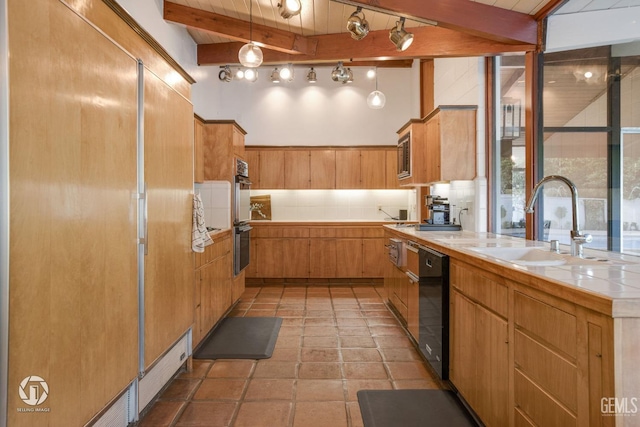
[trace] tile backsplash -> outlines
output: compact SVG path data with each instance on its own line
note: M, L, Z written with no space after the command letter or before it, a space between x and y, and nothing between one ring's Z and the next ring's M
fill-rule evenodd
M195 183L194 188L196 193L200 193L204 208L205 216L205 222L206 226L215 228L226 229L231 227L231 184L227 181L206 181L203 183Z
M387 220L391 217L398 217L400 208L408 210L408 220L416 219L415 200L415 190L251 190L251 196L271 195L272 221L352 221L356 220L371 221L382 221ZM383 210L379 212L378 207Z

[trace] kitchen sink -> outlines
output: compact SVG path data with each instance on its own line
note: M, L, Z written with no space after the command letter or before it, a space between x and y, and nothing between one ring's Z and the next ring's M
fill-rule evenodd
M578 258L566 253L558 253L550 251L545 247L479 247L477 248L468 248L475 252L523 266L549 266L572 265L600 265L610 263L609 260L592 257Z

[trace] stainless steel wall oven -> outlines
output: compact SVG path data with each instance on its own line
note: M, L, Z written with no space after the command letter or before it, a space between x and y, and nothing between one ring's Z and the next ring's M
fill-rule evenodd
M240 159L236 159L236 170L234 194L234 216L233 220L234 228L234 275L238 275L242 270L248 266L250 259L250 233L252 228L249 224L250 216L250 190L251 182L248 177L248 163Z

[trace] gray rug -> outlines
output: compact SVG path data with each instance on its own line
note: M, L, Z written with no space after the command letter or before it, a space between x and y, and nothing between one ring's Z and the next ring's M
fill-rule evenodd
M222 320L212 333L200 346L193 355L194 359L260 359L271 358L282 322L282 318L272 317L230 317Z
M455 427L478 426L457 398L453 392L446 390L424 390L361 390L357 392L358 400L365 427Z

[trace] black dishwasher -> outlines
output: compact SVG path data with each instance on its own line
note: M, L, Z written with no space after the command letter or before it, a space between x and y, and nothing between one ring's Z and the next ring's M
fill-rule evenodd
M419 348L427 360L443 381L448 379L449 359L449 257L443 254L413 242L407 244L418 249L418 271L413 273L418 276L419 290Z

